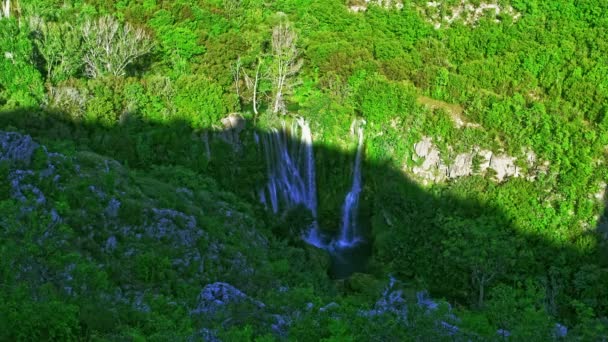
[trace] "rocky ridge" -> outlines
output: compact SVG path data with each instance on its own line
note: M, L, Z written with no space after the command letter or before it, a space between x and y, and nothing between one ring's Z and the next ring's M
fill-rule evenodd
M423 136L421 140L415 144L410 158L419 165L411 167L411 172L425 184L442 182L448 180L471 175L485 175L491 170L495 181L502 182L512 177L523 177L529 181L534 181L538 175L548 171L549 162L540 162L532 150L522 151L525 159L525 172L517 162L517 157L511 156L503 152L495 152L475 146L469 152L459 153L452 157L443 157L439 149L433 142L431 137Z

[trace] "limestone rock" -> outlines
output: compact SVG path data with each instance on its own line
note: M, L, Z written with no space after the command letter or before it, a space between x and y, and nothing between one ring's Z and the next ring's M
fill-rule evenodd
M453 164L449 169L448 178L455 178L472 174L473 157L473 153L460 153L456 158Z
M388 9L394 8L395 9L403 9L403 4L402 0L351 0L348 2L349 10L352 12L362 12L366 11L369 5L372 4Z
M231 113L226 117L221 120L224 130L220 133L220 137L227 142L234 145L239 145L239 136L240 132L244 130L246 125L246 121L240 114L236 113Z
M31 137L27 135L23 135L13 132L0 132L0 160L19 161L25 162L26 164L30 163L32 156L35 150L39 145L33 141Z
M484 174L491 168L496 174L495 179L500 182L504 181L510 177L518 177L522 176L521 171L514 163L518 158L504 154L496 154L489 150L482 149L478 146L474 146L469 152L465 152L458 154L455 158L446 160L441 155L439 150L433 143L433 138L424 135L421 140L414 145L414 152L412 156L413 161L418 161L419 165L412 168L413 174L420 178L424 184L441 182L447 179L455 179L461 177L477 174ZM548 169L548 162L540 163L534 151L525 148L522 153L528 165L529 169L524 175L526 180L533 181L539 173L546 173ZM452 152L452 147L448 145L448 151ZM475 168L473 164L478 164Z
M236 113L231 113L226 117L222 119L221 118L222 125L223 124L225 129L230 130L234 130L238 133L245 129L245 120L240 114Z
M519 177L519 172L517 167L514 163L516 158L508 156L509 155L494 155L491 160L489 165L496 173L496 177L499 182L501 182L507 177L512 177L510 176Z
M422 140L414 145L415 152L419 157L423 157L424 158L428 156L430 152L433 147L432 141L433 140L429 137L424 136Z
M480 172L485 172L490 167L491 159L492 161L493 152L488 150L481 150L476 154L482 158L482 161L479 166Z
M564 338L567 336L568 332L568 328L565 326L559 323L556 323L554 329L554 336L557 338Z
M448 168L441 160L439 150L434 145L431 138L424 136L422 140L414 145L415 154L414 157L424 158L422 165L413 168L413 173L426 180L437 182L442 180L446 177Z
M193 314L208 314L212 315L214 314L224 307L230 304L242 302L249 302L260 308L266 307L263 303L254 300L250 298L238 289L227 283L221 282L216 282L205 286L198 297L198 304L196 308L190 312Z

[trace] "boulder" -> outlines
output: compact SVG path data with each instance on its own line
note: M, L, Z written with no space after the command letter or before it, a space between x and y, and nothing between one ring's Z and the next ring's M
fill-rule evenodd
M231 113L226 117L220 120L226 130L231 130L236 131L237 134L244 130L245 128L245 119L238 113Z
M239 144L239 136L240 132L244 130L246 125L246 121L240 114L236 113L231 113L226 117L221 120L224 130L220 133L220 137L224 140L230 144L237 145Z

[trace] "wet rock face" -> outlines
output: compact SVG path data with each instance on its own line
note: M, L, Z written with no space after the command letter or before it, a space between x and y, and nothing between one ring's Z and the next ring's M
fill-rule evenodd
M4 160L15 161L20 161L25 162L27 166L31 161L32 156L35 150L39 145L33 141L30 136L12 132L0 132L0 161Z

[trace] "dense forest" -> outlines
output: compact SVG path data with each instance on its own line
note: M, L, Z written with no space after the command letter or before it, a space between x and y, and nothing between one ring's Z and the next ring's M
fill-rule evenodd
M608 339L608 221L606 202L608 127L608 1L475 0L188 0L2 0L0 11L0 340L191 341L433 341L552 340L603 341Z

